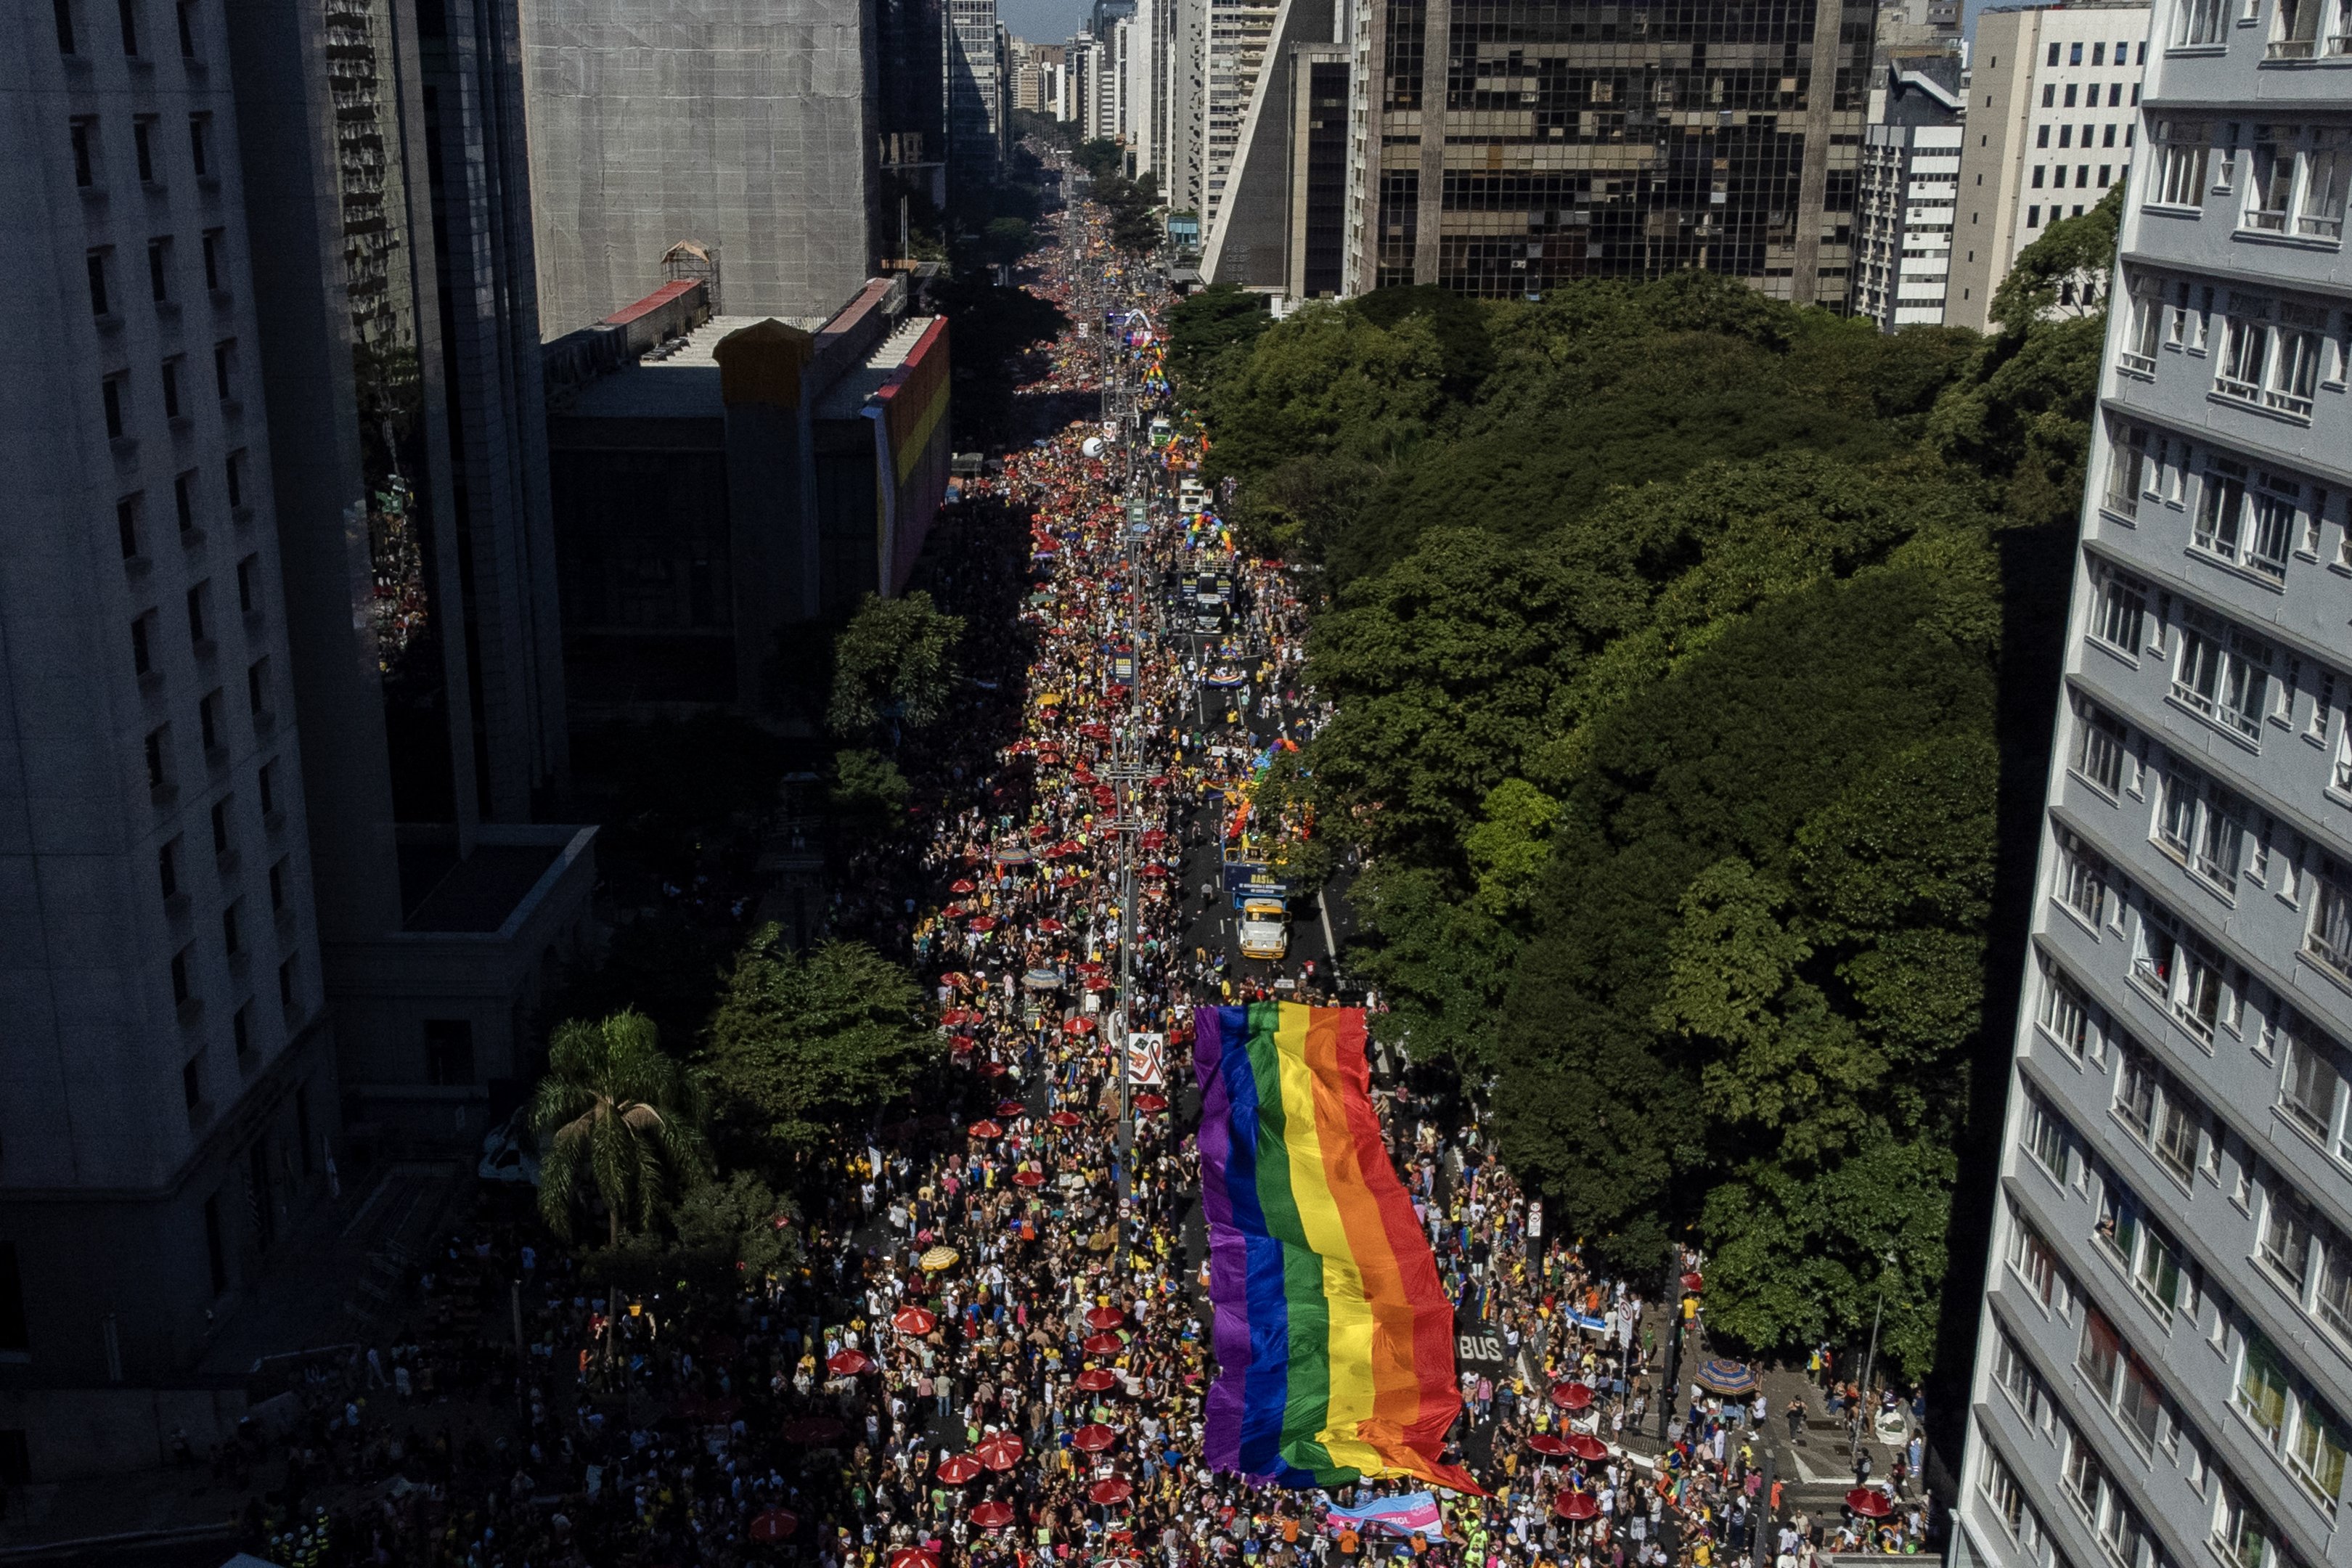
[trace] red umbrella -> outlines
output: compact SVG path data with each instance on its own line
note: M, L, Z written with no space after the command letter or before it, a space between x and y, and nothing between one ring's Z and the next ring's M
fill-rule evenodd
M1043 1185L1047 1179L1045 1172L1034 1169L1023 1169L1015 1173L1013 1178L1015 1183L1024 1187L1033 1188Z
M992 1059L979 1062L975 1070L985 1078L993 1078L1003 1076L1006 1069L1003 1064Z
M748 1533L754 1542L772 1542L790 1537L797 1528L797 1517L789 1510L779 1508L771 1508L753 1517L748 1525Z
M936 1326L936 1317L931 1311L918 1306L907 1306L899 1309L893 1315L891 1321L893 1327L902 1332L921 1335L929 1333Z
M961 1486L984 1473L984 1468L971 1456L960 1454L948 1458L940 1465L936 1473L940 1480L951 1486Z
M970 1137L983 1140L992 1140L1003 1136L1003 1129L996 1122L987 1119L971 1124L967 1133Z
M935 1554L914 1548L903 1548L893 1552L888 1560L888 1568L940 1568Z
M1136 1097L1133 1103L1137 1110L1148 1113L1154 1113L1166 1110L1170 1101L1158 1093L1146 1092Z
M1118 1309L1106 1306L1099 1306L1089 1310L1085 1315L1084 1321L1088 1327L1097 1331L1107 1331L1121 1325L1125 1319L1125 1313Z
M1073 1446L1082 1451L1091 1453L1105 1451L1117 1442L1117 1434L1108 1426L1098 1424L1088 1424L1076 1429L1072 1437Z
M1681 1275L1680 1283L1683 1289L1687 1292L1699 1292L1703 1288L1703 1277L1696 1271Z
M1017 1116L1025 1110L1024 1103L1018 1100L1008 1099L998 1101L994 1109L999 1115L1009 1117Z
M1165 830L1154 827L1146 831L1138 837L1139 846L1148 850L1156 849L1166 844L1169 837Z
M1152 862L1141 868L1139 874L1144 878L1151 879L1162 879L1170 875L1169 867Z
M985 1529L992 1530L1003 1527L1012 1521L1015 1510L1008 1504L1001 1501L988 1501L974 1507L971 1511L970 1518L974 1524Z
M977 890L976 885L968 879L959 879L950 884L950 891L959 895L970 895Z
M1021 1439L1009 1434L999 1434L985 1440L973 1450L975 1457L991 1470L1004 1471L1011 1469L1024 1455L1025 1448Z
M1568 1443L1559 1436L1549 1433L1538 1433L1527 1438L1527 1446L1537 1453L1552 1457L1562 1457L1572 1451Z
M1578 1432L1567 1439L1567 1448L1578 1458L1588 1462L1600 1460L1606 1458L1609 1452L1608 1446L1595 1436Z
M1571 1411L1581 1410L1590 1406L1594 1400L1594 1392L1590 1386L1580 1382L1565 1382L1554 1385L1550 1391L1551 1401L1557 1405Z
M1042 933L1051 935L1064 934L1067 929L1058 919L1048 917L1037 921L1036 930Z
M854 1376L866 1371L874 1364L870 1358L856 1350L844 1350L830 1357L825 1363L829 1371L839 1376Z
M1129 1500L1133 1495L1133 1486L1123 1477L1111 1477L1096 1482L1088 1489L1088 1498L1098 1506L1110 1507Z
M1082 1118L1075 1112L1064 1110L1053 1112L1047 1119L1054 1126L1066 1129L1073 1129L1082 1124Z
M1845 1506L1858 1515L1874 1519L1886 1518L1894 1512L1894 1502L1886 1493L1874 1488L1860 1487L1849 1490L1844 1497Z
M1097 1368L1083 1372L1074 1380L1076 1387L1088 1393L1099 1393L1108 1391L1116 1386L1118 1380L1117 1375L1109 1370Z
M1555 1500L1555 1510L1560 1517L1572 1521L1588 1521L1597 1516L1599 1510L1598 1500L1592 1493L1580 1490L1563 1490Z
M1064 1026L1064 1033L1074 1036L1088 1033L1094 1029L1095 1024L1092 1018L1082 1016L1067 1019Z
M970 929L978 933L985 935L994 930L997 922L992 916L982 915L972 919L970 923Z
M1109 1333L1097 1333L1083 1341L1082 1349L1088 1355L1116 1355L1125 1347L1117 1335Z

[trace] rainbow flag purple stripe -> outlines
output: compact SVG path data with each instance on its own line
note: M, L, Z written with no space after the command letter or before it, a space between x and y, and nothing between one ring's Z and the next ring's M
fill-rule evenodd
M1454 1363L1453 1316L1411 1202L1391 1166L1370 1101L1363 1011L1280 1003L1194 1009L1194 1068L1205 1099L1199 1142L1208 1220L1217 1378L1207 1397L1205 1458L1211 1468L1291 1487L1334 1487L1367 1478L1410 1477L1460 1491L1480 1492L1469 1475L1441 1458L1444 1436L1462 1407Z

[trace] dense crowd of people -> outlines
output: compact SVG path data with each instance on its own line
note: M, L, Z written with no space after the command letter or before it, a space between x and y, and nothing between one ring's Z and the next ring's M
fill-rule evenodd
M450 1241L423 1283L438 1306L429 1341L314 1365L291 1420L226 1452L232 1467L290 1454L275 1519L251 1521L276 1561L519 1567L795 1563L810 1568L1267 1564L1426 1555L1469 1568L1702 1568L1763 1545L1788 1568L1864 1539L1850 1521L1786 1516L1758 1468L1764 1398L1660 1388L1657 1352L1689 1301L1657 1302L1599 1272L1519 1189L1458 1102L1434 1100L1383 1055L1375 1105L1456 1315L1465 1415L1449 1442L1489 1495L1444 1497L1437 1521L1400 1535L1346 1510L1414 1489L1389 1480L1324 1493L1274 1490L1200 1466L1209 1344L1197 1155L1186 1126L1190 1008L1204 1001L1333 996L1329 965L1239 963L1195 937L1202 906L1223 904L1219 853L1272 749L1309 740L1329 711L1300 680L1305 614L1282 568L1232 553L1213 512L1174 504L1201 458L1200 435L1177 417L1158 436L1142 419L1078 425L1008 456L935 533L925 580L966 621L969 688L915 778L917 833L860 852L829 918L907 956L934 989L950 1061L918 1114L843 1135L825 1199L801 1220L796 1258L732 1291L658 1280L592 1283L570 1256L536 1253L527 1221ZM1147 396L1159 388L1160 287L1113 250L1099 214L1080 205L1038 256L1035 286L1087 330L1055 345L1041 384L1087 389L1105 370ZM1230 613L1213 632L1171 626L1162 584L1207 569L1230 578ZM483 1323L511 1312L528 1345L518 1364L482 1364ZM420 1442L401 1412L454 1398L461 1418ZM1911 1547L1925 1523L1900 1507L1877 1549ZM317 1510L334 1482L366 1483L359 1503ZM1112 1038L1121 981L1128 1040Z

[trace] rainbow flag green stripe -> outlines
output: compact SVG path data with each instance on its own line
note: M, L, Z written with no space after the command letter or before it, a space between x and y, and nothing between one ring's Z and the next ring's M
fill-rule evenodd
M1467 1474L1439 1457L1461 1404L1454 1373L1452 1314L1413 1209L1390 1163L1370 1103L1362 1010L1280 1004L1195 1008L1194 1068L1205 1099L1199 1139L1209 1229L1217 1374L1206 1402L1206 1458L1212 1468L1286 1485L1333 1487L1368 1477L1411 1477L1459 1490L1479 1491Z

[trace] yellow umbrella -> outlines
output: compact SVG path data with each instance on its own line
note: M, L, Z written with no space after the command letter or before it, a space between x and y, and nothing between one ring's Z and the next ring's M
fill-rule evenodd
M942 1245L933 1247L925 1252L919 1260L920 1268L928 1272L938 1272L952 1266L960 1259L960 1254L956 1248Z

